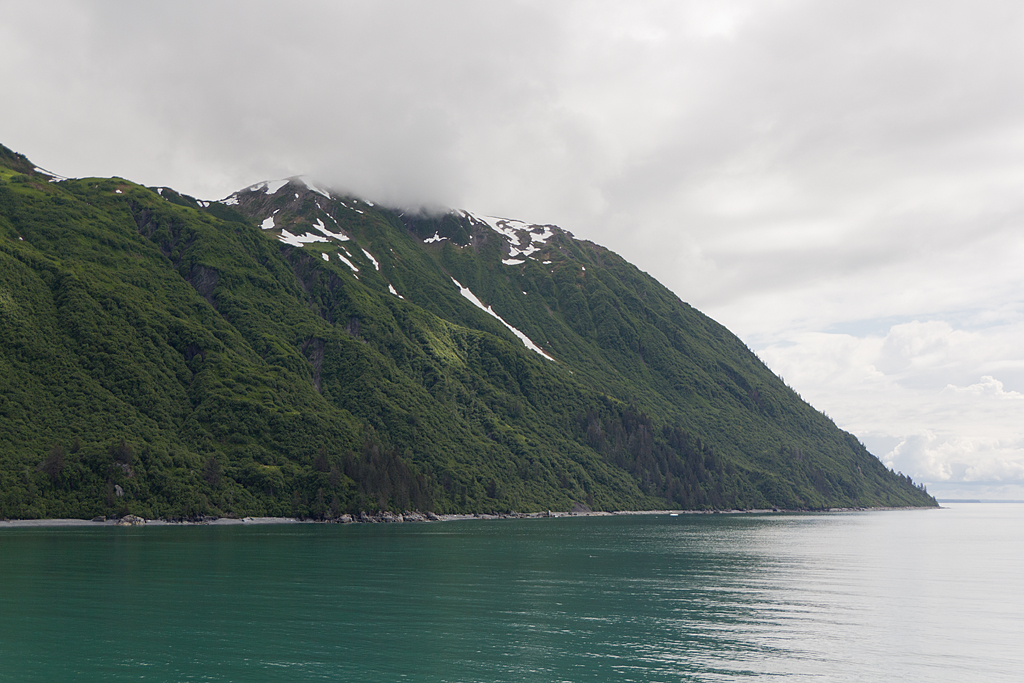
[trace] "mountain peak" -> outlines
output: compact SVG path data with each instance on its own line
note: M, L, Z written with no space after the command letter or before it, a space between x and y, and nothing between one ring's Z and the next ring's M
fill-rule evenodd
M502 263L509 266L522 265L528 260L539 260L547 265L551 262L543 259L543 250L549 240L557 234L572 238L571 232L550 224L534 224L516 219L477 214L463 209L447 209L440 212L419 212L410 214L401 209L385 207L354 196L332 192L302 175L284 179L261 181L248 186L219 201L223 205L234 207L265 230L277 235L281 242L297 247L350 240L351 236L342 229L339 221L345 216L367 216L367 212L376 213L385 212L402 217L409 225L437 224L433 234L420 234L422 230L415 231L425 245L449 241L464 247L473 242L472 235L482 230L492 232L504 241Z

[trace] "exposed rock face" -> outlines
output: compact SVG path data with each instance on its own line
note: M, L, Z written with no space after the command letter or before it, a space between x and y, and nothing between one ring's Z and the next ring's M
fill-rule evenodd
M144 525L146 522L146 520L138 516L134 515L126 515L116 522L118 526L133 526Z
M390 511L368 512L363 511L356 515L343 514L329 521L336 523L395 523L439 521L441 518L431 512L407 511L396 513Z

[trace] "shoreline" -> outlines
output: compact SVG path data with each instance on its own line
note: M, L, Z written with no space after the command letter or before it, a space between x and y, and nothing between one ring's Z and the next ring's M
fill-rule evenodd
M318 520L287 517L246 517L242 518L214 517L187 520L147 519L131 515L120 518L95 518L90 520L69 518L0 520L0 530L7 528L91 528L122 526L218 526L313 524L361 524L426 523L479 520L601 517L632 515L656 515L679 516L687 515L800 514L840 514L845 513L944 509L939 507L896 507L832 508L820 510L795 509L705 510L691 510L565 511L549 511L533 513L498 513L442 514L411 512L398 513L384 512L370 514L365 512L354 515L343 515L333 519Z

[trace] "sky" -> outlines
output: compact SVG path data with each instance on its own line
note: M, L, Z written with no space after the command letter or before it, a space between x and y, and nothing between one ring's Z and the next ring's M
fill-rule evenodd
M1024 42L1024 4L1015 1L741 0L524 1L327 0L142 3L135 0L0 0L0 142L64 177L117 176L214 200L257 181L303 174L321 183L399 207L452 207L562 227L619 253L735 333L806 400L863 441L885 464L923 483L940 498L1024 499Z

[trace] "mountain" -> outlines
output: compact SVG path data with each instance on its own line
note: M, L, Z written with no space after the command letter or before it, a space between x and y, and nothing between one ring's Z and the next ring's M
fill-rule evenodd
M322 518L363 510L504 511L567 510L578 504L600 509L932 506L935 501L906 477L889 471L857 441L787 388L738 338L611 251L557 228L457 211L435 214L402 212L294 179L253 185L219 202L200 201L167 188L147 188L119 178L60 179L0 146L0 517L288 515Z

